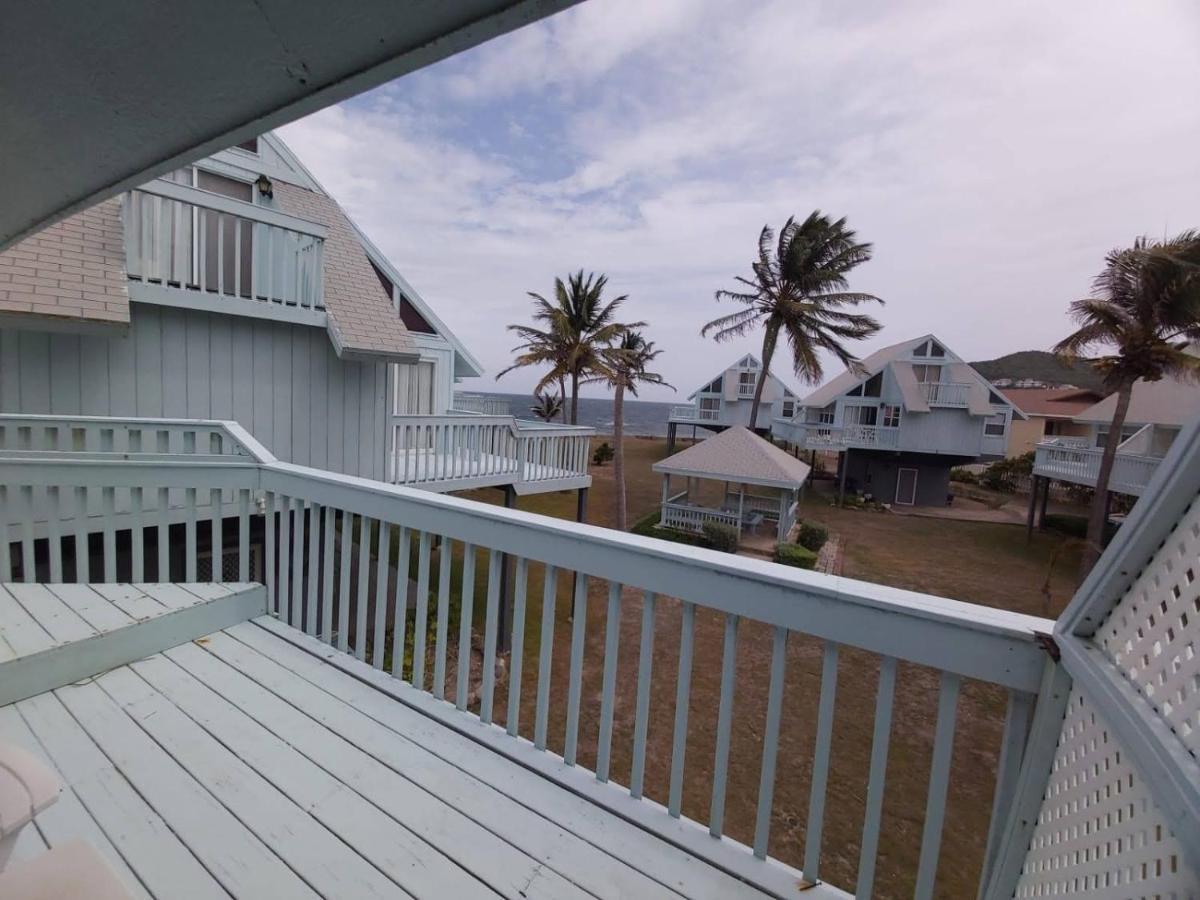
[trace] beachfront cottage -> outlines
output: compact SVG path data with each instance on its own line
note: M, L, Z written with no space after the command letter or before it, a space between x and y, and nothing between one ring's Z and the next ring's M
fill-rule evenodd
M689 403L672 407L668 421L668 452L673 452L678 428L690 426L693 438L698 428L710 432L719 432L733 426L743 426L764 432L769 426L773 416L782 415L789 418L793 413L796 394L774 374L766 375L756 427L750 421L754 395L759 381L762 377L762 365L754 355L745 355L688 396Z
M950 469L967 463L1003 457L1012 419L1023 415L1013 404L934 335L928 334L877 351L798 402L792 416L782 411L771 421L772 436L802 451L836 453L839 494L848 491L868 494L880 502L905 506L947 504Z
M1058 622L568 522L277 459L238 424L51 414L4 429L0 458L0 898L242 897L779 898L834 900L902 891L917 897L1195 897L1200 890L1200 729L1196 729L1200 582L1200 427L1185 428L1100 562ZM32 233L69 240L46 226L213 152L567 5L557 0L481 0L469 4L291 3L284 17L270 3L218 4L129 4L118 17L101 3L14 4L1 70L0 106L7 116L0 251ZM98 314L129 280L119 269L94 265L88 291L36 282L5 300L32 318L52 285ZM407 601L380 577L397 551L420 585L415 616L391 615ZM179 527L186 536L172 571L151 553L155 534ZM497 621L499 585L511 568L515 586L511 632ZM237 511L230 546L219 539L228 522L201 502L225 496ZM199 584L199 531L225 559ZM248 535L265 529L263 580L252 580ZM120 253L121 241L100 240L58 257L88 264L94 251ZM103 551L93 566L66 557L94 537ZM178 377L175 357L160 357L160 391ZM503 632L519 636L502 669L496 647ZM46 390L22 371L19 394ZM321 527L292 528L304 509ZM928 566L953 564L933 546ZM283 304L253 288L253 303Z

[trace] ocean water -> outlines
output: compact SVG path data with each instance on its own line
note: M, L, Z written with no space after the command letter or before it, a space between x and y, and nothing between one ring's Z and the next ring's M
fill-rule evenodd
M678 404L625 399L624 408L625 434L633 436L665 436L667 432L667 421L671 407ZM594 427L599 434L611 434L613 429L613 403L611 398L584 398L579 401L578 424ZM509 400L511 413L518 418L535 418L529 410L536 402L531 395L487 392L487 396L493 396ZM468 393L485 393L477 390Z

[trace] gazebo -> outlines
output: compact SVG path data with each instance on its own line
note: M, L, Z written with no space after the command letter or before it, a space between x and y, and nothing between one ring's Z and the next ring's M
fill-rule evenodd
M740 535L745 528L755 533L764 522L775 521L778 541L786 539L796 519L796 507L803 487L810 473L810 466L742 426L733 426L653 465L653 470L663 475L662 503L660 525L700 532L705 522L717 522L734 526ZM723 498L719 507L700 505L698 495L698 480L724 482ZM672 475L685 479L684 490L672 495ZM770 493L748 492L747 487L767 489Z

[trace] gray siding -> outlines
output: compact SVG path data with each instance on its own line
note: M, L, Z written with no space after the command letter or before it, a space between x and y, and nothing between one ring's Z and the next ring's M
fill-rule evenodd
M847 473L847 487L870 493L880 502L895 503L900 468L917 469L915 506L944 506L949 492L949 474L953 463L919 454L886 454L855 450L849 453ZM955 459L954 464L962 461Z
M343 473L383 478L387 431L387 363L344 362L336 357L326 332L318 328L136 303L129 334L117 337L61 334L11 330L0 330L0 413L207 418L236 420L282 460Z

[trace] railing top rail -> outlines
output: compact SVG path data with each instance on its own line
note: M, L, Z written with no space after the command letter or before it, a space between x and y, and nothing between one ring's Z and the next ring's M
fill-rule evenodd
M320 239L327 238L327 228L322 224L190 186L157 179L133 189L142 193L177 201L283 228Z

